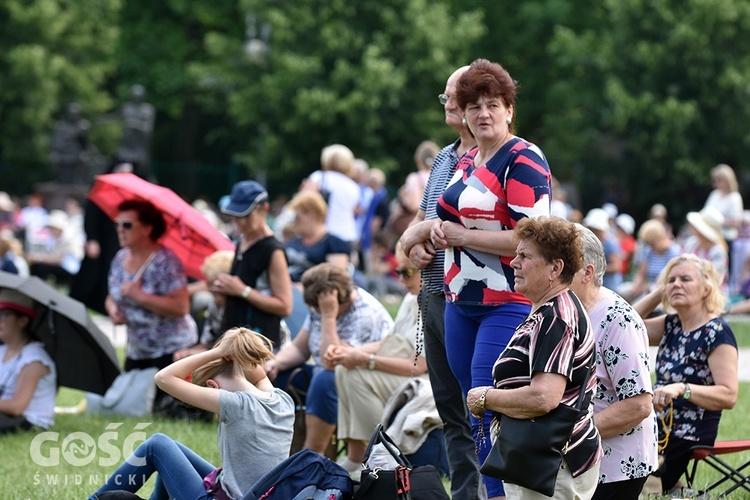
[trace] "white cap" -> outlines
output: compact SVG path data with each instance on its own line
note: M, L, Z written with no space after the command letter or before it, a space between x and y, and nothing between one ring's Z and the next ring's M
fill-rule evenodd
M610 216L603 208L594 208L589 211L584 219L581 224L590 229L602 231L608 231L610 227L609 222Z
M629 235L633 235L635 228L635 220L629 214L623 213L616 217L615 221L617 226Z
M618 214L619 213L618 209L616 205L608 202L602 205L602 209L609 215L610 219L614 219Z
M49 214L47 221L45 225L48 227L55 228L64 231L67 227L69 223L67 214L61 210L52 210Z

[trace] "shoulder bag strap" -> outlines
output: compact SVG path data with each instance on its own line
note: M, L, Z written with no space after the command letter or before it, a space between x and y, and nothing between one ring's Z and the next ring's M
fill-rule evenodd
M400 465L411 468L411 465L409 461L389 436L385 432L382 423L379 423L376 427L367 446L362 463L366 465L370 457L373 447L380 442Z
M359 500L364 497L367 492L372 486L377 478L378 477L371 472L362 476L361 482L359 487L354 495L352 500Z
M376 427L367 446L365 453L363 457L362 463L365 464L367 463L370 457L373 448L379 441L379 434L382 429L382 424L379 423Z

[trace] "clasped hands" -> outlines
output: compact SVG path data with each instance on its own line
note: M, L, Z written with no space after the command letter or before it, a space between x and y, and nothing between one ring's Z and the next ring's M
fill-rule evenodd
M323 357L324 366L328 369L333 369L338 365L342 365L349 369L366 365L369 361L369 354L359 350L348 344L341 344L337 345L330 345Z
M430 233L430 240L435 248L444 250L449 247L456 247L464 245L468 229L460 224L448 221L436 221L431 228Z
M226 273L222 273L211 283L209 283L209 291L228 296L239 296L247 285L237 276Z

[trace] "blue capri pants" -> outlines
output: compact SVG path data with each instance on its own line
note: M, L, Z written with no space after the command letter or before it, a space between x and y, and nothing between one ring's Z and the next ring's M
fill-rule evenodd
M305 414L311 414L334 426L338 418L338 400L335 382L335 371L325 369L319 365L304 364L300 366L305 371L305 376L299 376L290 381L290 376L295 369L286 370L280 373L274 382L275 387L285 389L290 384L308 393L305 402L306 408Z

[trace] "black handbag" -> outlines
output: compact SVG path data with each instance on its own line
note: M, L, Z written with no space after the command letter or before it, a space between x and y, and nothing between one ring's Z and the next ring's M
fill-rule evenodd
M450 500L437 470L433 465L413 466L389 436L384 432L382 424L378 424L370 440L363 459L363 463L368 463L373 447L380 442L399 464L394 470L374 469L365 468L361 473L360 487L355 487L354 500Z
M540 493L550 497L554 495L557 476L575 424L582 413L585 391L594 363L589 366L583 388L574 407L561 403L547 414L530 419L517 419L502 414L500 418L500 426L494 444L480 469L481 473Z

